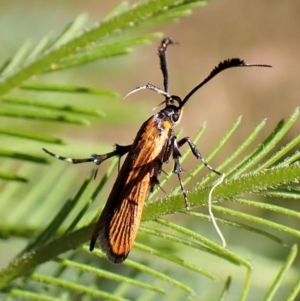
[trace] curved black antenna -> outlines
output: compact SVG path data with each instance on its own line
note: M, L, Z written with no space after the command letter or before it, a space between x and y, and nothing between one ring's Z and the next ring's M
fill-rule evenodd
M185 96L180 105L180 108L182 108L192 95L199 89L215 76L219 73L229 68L238 67L272 67L271 65L263 64L246 64L244 60L237 58L231 58L233 59L228 59L219 63L212 71L206 79L205 79L198 85L194 88Z
M175 44L170 37L167 37L162 40L161 44L158 48L158 54L160 62L160 66L163 76L163 81L164 89L168 96L169 91L168 88L169 90L168 84L169 86L168 80L169 82L168 75L168 71L166 59L166 55L167 47L172 44Z

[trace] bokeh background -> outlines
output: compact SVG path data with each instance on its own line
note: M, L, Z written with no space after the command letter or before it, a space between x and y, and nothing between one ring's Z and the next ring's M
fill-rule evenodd
M157 30L179 42L178 46L172 48L168 53L171 93L183 96L206 76L219 61L233 57L240 57L247 61L271 64L274 69L262 69L258 68L229 70L221 74L196 94L186 107L184 117L180 126L191 136L203 122L207 121L209 129L202 141L201 149L204 154L214 145L237 116L243 115L244 122L242 127L236 135L237 140L243 139L256 124L264 118L268 118L268 129L273 128L279 119L288 117L294 108L299 105L299 94L300 86L298 82L300 75L299 61L300 45L299 17L300 7L299 1L262 1L256 0L249 2L235 0L213 1L202 9L196 9L191 17L183 18L178 22L157 28ZM79 14L86 11L94 22L104 17L119 1L9 1L1 0L0 33L1 45L0 54L3 61L16 51L22 42L28 39L37 41L48 32L58 33ZM116 91L122 96L135 87L148 82L161 86L163 85L156 55L157 42L147 47L141 47L131 55L83 67L63 75L58 81L78 82L89 85L109 88ZM142 105L144 109L139 113L134 111L135 118L129 118L132 124L106 128L98 130L94 137L111 143L111 132L116 139L127 141L135 136L137 126L152 113L151 108L157 104L160 98L150 92L141 92L125 100L128 106ZM124 100L119 100L113 104L117 107Z
M179 22L155 28L179 43L168 50L168 60L171 94L184 96L210 73L214 66L224 59L235 57L239 57L250 63L263 63L272 65L273 69L263 68L240 68L228 70L217 76L191 99L184 110L184 116L178 128L183 130L185 135L193 137L203 122L207 122L207 129L198 146L204 156L214 147L239 115L243 115L243 123L225 148L211 163L215 166L242 142L256 125L265 118L269 121L260 137L262 141L282 118L287 118L299 104L300 81L300 2L296 0L285 1L275 0L271 1L263 0L242 1L238 0L215 0L203 8L196 9L191 17L182 18ZM76 0L30 1L0 1L0 62L8 58L28 39L36 42L48 32L59 33L66 25L82 12L87 12L92 24L103 17L120 2L116 1ZM132 141L141 123L153 113L152 109L161 101L160 96L148 91L142 91L124 100L120 97L119 99L104 101L98 99L95 103L102 110L102 103L107 117L102 120L95 120L90 127L72 127L45 125L44 133L60 135L68 142L68 146L51 149L64 154L76 154L85 157L80 150L83 144L93 148L87 154L110 149L113 143L126 144ZM162 86L162 79L156 53L159 40L146 47L140 47L130 55L115 58L59 73L55 79L56 83L67 83L111 89L123 96L134 87L149 83ZM263 253L278 261L286 255L285 251L262 246L251 236L244 247L259 249ZM299 121L286 137L286 141L298 133ZM184 166L188 172L195 162L192 157ZM24 145L28 152L39 153L39 149ZM1 267L9 260L11 254L7 254L1 261ZM79 176L88 171L90 167L80 167ZM11 121L3 117L0 125ZM84 103L84 99L77 98L77 104ZM226 233L229 241L235 234ZM34 128L34 123L28 122L28 127ZM18 151L19 145L12 145ZM176 185L176 179L169 186ZM207 231L213 231L210 224ZM49 99L55 101L52 95ZM262 280L258 277L257 282Z

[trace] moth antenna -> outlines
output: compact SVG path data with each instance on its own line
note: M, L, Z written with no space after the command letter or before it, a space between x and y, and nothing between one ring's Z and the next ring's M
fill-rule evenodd
M170 96L169 94L158 87L154 85L150 84L146 84L146 85L138 87L132 90L128 93L125 95L124 99L128 97L128 96L141 90L148 89L156 92L163 95L167 98L171 97Z
M163 75L163 82L164 90L163 90L156 86L151 84L147 84L143 86L138 87L134 89L127 94L125 95L124 99L128 97L130 95L141 90L145 89L149 89L154 91L160 94L165 96L166 100L160 104L158 106L166 102L170 98L168 86L169 86L168 70L167 66L166 55L167 47L172 44L179 44L177 43L172 41L171 37L167 37L162 40L161 44L158 48L158 54L160 63L160 67ZM156 107L152 110L154 110L158 107Z
M163 76L163 81L164 89L166 93L169 93L169 83L168 70L167 66L166 55L167 47L172 44L179 44L174 42L173 42L171 38L169 37L167 37L162 40L161 44L158 48L158 54L160 62L160 66Z
M239 58L231 58L233 59L228 59L219 63L203 81L189 92L184 98L181 103L180 108L182 108L192 95L199 89L203 86L215 76L219 73L229 68L238 67L266 67L271 68L272 66L271 65L263 64L259 64L253 63L255 64L249 64L245 63L245 61Z

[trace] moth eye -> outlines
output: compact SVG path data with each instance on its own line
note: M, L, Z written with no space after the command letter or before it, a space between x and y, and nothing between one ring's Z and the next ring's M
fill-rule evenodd
M179 118L179 114L178 113L174 113L172 116L172 120L173 122L177 122Z

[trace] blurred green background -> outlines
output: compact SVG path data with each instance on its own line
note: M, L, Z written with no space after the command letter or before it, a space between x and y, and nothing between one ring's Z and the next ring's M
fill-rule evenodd
M218 62L228 58L239 57L250 63L263 63L272 65L273 69L255 68L239 68L226 71L214 79L193 97L185 108L183 118L178 128L183 130L183 135L193 137L203 122L207 122L208 128L198 146L204 158L217 143L238 116L243 115L242 125L226 147L210 164L216 166L247 137L250 132L262 119L267 118L268 122L261 136L261 140L273 129L280 119L288 117L299 104L300 86L299 82L300 76L300 1L259 0L245 1L235 0L213 1L202 9L196 9L191 17L185 18L174 24L165 25L155 29L171 37L180 44L169 48L168 61L170 81L170 92L183 97L195 86L206 77ZM132 89L148 82L162 87L162 79L156 54L159 40L146 47L140 47L131 54L56 73L55 78L51 74L41 77L46 83L49 75L52 83L97 87L116 91L121 97L113 99L104 99L96 97L86 100L84 95L70 97L66 96L66 102L87 105L103 110L107 116L103 119L93 119L90 127L69 126L46 123L42 132L62 137L68 142L68 146L62 147L51 146L50 150L63 155L86 157L91 153L102 153L110 150L113 143L129 144L134 138L141 123L153 113L152 109L162 100L160 96L148 91L139 92L125 100L121 98ZM67 23L84 11L89 15L91 25L101 19L119 3L118 1L65 0L55 1L0 1L0 61L4 62L28 39L35 43L49 31L55 35L61 31ZM275 244L261 245L259 237L249 233L249 240L241 246L237 245L238 236L246 233L224 228L224 233L229 244L234 243L233 248L246 250L254 263L257 273L253 281L258 288L267 286L274 273L268 274L262 267L267 259L272 262L269 266L279 267L281 260L285 258L288 250ZM16 194L11 204L12 211L40 177L47 177L46 168L41 166L29 184L24 184ZM15 144L13 139L5 138L1 143L4 148L9 145L10 149L26 151L33 154L40 154L42 145L38 143ZM62 162L54 162L55 166L62 169L62 175L66 172L79 179L89 173L90 166L65 167ZM0 266L3 267L19 250L22 242L13 246L8 243L2 245ZM211 223L203 223L192 226L208 236L215 236ZM35 129L34 121L15 120L15 125L25 129ZM183 165L187 172L194 166L195 161L192 157ZM8 126L13 120L1 116L0 126ZM298 125L286 136L287 141L299 132ZM219 267L217 263L199 259L202 265ZM26 175L28 169L20 164L15 169ZM2 158L0 162L2 169L12 169ZM292 270L290 276L293 280L299 270L299 261L296 265L298 271ZM167 187L167 191L178 183L175 177ZM56 101L54 94L46 96L47 101ZM298 204L286 204L290 208L299 208ZM285 221L296 228L299 226L292 221ZM0 183L0 189L4 189L8 183ZM249 300L256 300L257 296L253 295ZM20 184L10 184L18 188ZM295 242L295 238L291 238L290 243ZM226 269L224 277L230 273ZM56 180L64 181L63 176ZM284 204L279 199L277 204ZM289 243L289 236L284 240ZM66 196L72 193L65 191ZM190 219L186 223L194 223Z

